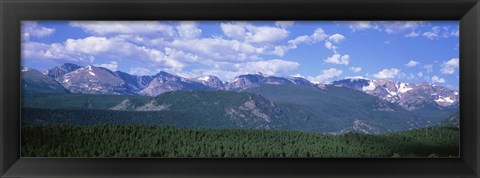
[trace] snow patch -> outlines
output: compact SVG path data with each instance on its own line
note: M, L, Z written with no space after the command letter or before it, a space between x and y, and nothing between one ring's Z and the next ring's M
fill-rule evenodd
M390 91L389 92L388 88L385 88L388 93L393 96L396 96L398 94L396 92Z
M361 89L364 91L370 91L375 89L376 87L373 81L369 81L369 85L367 86L365 86Z
M440 97L434 101L438 103L454 103L454 100L453 100L449 97L438 96Z
M407 92L413 89L413 88L408 87L406 84L407 83L400 83L400 87L398 88L398 92L403 93Z
M198 80L203 81L204 81L208 82L210 78L210 76L206 76L202 77L199 77Z
M89 74L93 76L96 76L96 74L90 71L89 70Z

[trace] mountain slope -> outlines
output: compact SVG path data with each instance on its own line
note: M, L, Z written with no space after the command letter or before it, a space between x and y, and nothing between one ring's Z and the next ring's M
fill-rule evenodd
M160 72L154 76L152 80L147 87L140 91L139 94L143 95L152 96L156 96L163 93L171 91L182 90L213 90L214 88L205 85L200 82L193 80L191 80L181 77L165 72Z
M55 67L46 71L44 74L53 78L57 78L62 76L66 74L76 70L82 67L75 64L70 63L66 63L60 66L56 67Z
M68 90L66 89L59 83L52 78L48 76L41 73L41 72L34 69L23 68L21 73L22 77L21 83L23 95L33 95L39 93L68 93Z
M268 100L256 94L231 92L229 91L199 91L183 90L164 93L156 97L111 95L87 95L79 101L75 101L62 103L67 98L74 100L75 97L80 97L86 94L77 94L45 96L27 100L23 105L24 109L22 109L23 115L22 122L29 123L47 123L78 124L82 125L106 123L115 124L142 124L169 125L181 127L206 128L247 128L270 129L288 129L286 119L291 117L280 107ZM52 104L50 105L37 105L38 102ZM89 102L89 107L85 104ZM112 97L107 99L106 96Z
M243 91L259 94L279 104L293 104L298 105L317 116L309 120L303 125L317 125L313 122L321 120L327 123L332 123L332 126L336 131L355 126L355 123L362 123L362 125L371 123L370 127L375 127L375 133L396 131L419 127L423 126L417 124L416 120L422 120L422 118L409 112L398 106L362 92L343 87L327 86L323 89L312 86L284 85L266 85L258 87L252 88Z
M266 76L262 74L245 74L247 75L242 75L235 77L235 78L232 82L228 83L227 90L240 91L250 88L251 88L263 85L281 85L286 84L307 85L312 85L312 83L305 79L296 77L292 77L286 78L284 77Z
M62 85L73 93L79 93L102 94L134 94L128 87L127 83L121 78L111 71L105 68L88 65L90 66L83 67L57 78L57 81L61 83Z
M392 103L395 103L410 111L420 109L426 107L435 107L442 108L455 107L459 102L458 92L447 88L430 84L424 83L415 84L398 82L384 79L377 80L355 79L343 79L345 80L334 81L332 85L336 86L345 87L357 90L375 96Z

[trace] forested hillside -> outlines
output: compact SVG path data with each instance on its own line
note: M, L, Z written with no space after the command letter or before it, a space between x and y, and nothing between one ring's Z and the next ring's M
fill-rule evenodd
M192 129L150 126L114 125L80 126L54 125L29 125L22 128L22 156L27 157L157 157L437 157L443 157L458 156L459 136L458 129L449 127L427 128L383 135L372 135L353 133L338 135L330 135L300 132L296 131L282 131L247 129Z

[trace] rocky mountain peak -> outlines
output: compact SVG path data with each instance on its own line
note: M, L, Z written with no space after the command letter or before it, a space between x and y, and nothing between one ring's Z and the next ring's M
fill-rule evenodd
M57 78L62 76L66 74L76 70L82 67L75 64L70 63L66 63L62 65L61 66L55 67L44 72L44 74L53 78Z

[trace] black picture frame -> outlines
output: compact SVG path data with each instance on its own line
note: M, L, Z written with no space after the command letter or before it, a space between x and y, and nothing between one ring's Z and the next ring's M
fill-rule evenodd
M479 76L480 64L480 1L474 0L309 0L149 0L0 0L1 47L0 74L0 177L219 177L476 177L480 176L480 124L479 120L480 84ZM358 159L326 158L296 159L292 158L284 159L246 159L166 158L99 158L20 158L20 49L20 20L460 20L460 91L461 141L460 158L426 158L412 159L408 158L390 159L372 158Z

